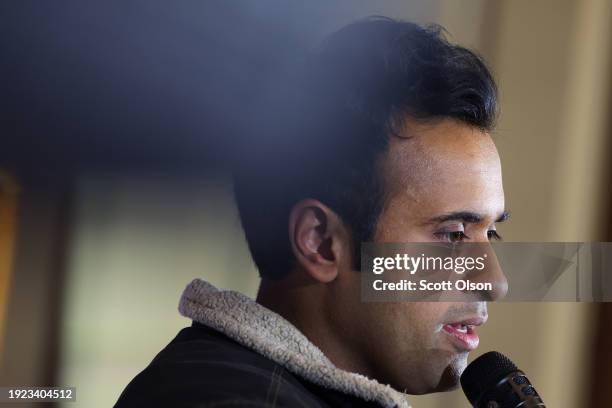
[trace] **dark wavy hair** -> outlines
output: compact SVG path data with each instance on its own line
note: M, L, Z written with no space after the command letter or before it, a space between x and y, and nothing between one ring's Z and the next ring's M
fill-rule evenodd
M251 152L236 169L234 186L236 200L249 248L262 277L279 279L292 269L294 261L288 234L288 219L292 206L304 198L318 199L336 212L351 230L357 252L361 242L370 240L384 202L383 184L375 163L385 152L390 135L398 133L403 119L424 120L451 118L484 130L492 130L496 117L497 92L494 79L481 58L472 51L449 42L440 26L423 26L382 17L374 17L348 25L327 38L319 49L311 53L282 95L267 107L269 114L251 134Z

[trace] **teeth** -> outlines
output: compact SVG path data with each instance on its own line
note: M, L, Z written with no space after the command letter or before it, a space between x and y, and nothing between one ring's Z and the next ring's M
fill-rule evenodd
M455 331L463 334L467 334L469 332L473 331L474 327L473 325L468 325L460 323L455 323L453 324L448 324L448 326L452 328Z

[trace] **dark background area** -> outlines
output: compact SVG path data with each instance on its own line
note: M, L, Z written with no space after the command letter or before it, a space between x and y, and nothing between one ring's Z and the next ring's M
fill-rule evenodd
M0 14L3 92L1 161L19 172L68 172L91 167L138 165L179 167L186 164L200 168L223 163L229 146L234 145L246 123L246 118L257 106L257 96L262 94L261 86L273 79L273 62L300 42L281 27L266 20L267 16L245 16L245 9L228 2L180 2L171 4L160 2L2 2Z
M0 163L18 173L62 174L94 168L147 167L199 170L226 164L232 150L239 155L248 151L248 144L258 143L249 125L257 118L278 89L282 89L288 73L297 68L298 50L303 52L332 27L343 13L343 7L326 10L306 2L236 1L124 1L100 2L59 0L51 2L1 2L0 7L0 34L2 94Z

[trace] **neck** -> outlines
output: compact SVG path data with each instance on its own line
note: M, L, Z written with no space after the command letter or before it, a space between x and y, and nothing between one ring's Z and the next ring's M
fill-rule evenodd
M318 347L335 366L344 370L370 376L370 371L356 345L355 338L341 337L343 332L346 337L346 330L339 329L337 320L333 318L333 305L334 299L329 294L328 284L312 281L304 281L298 282L294 275L280 280L270 280L263 278L257 296L257 302L263 306L277 313L290 322L304 334L314 345Z

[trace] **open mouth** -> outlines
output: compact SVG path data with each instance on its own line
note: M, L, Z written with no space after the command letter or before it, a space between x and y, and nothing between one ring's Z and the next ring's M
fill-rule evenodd
M443 331L448 335L455 345L458 348L463 351L471 351L477 348L479 343L479 337L474 328L484 323L484 319L473 319L475 320L446 324L443 327Z

